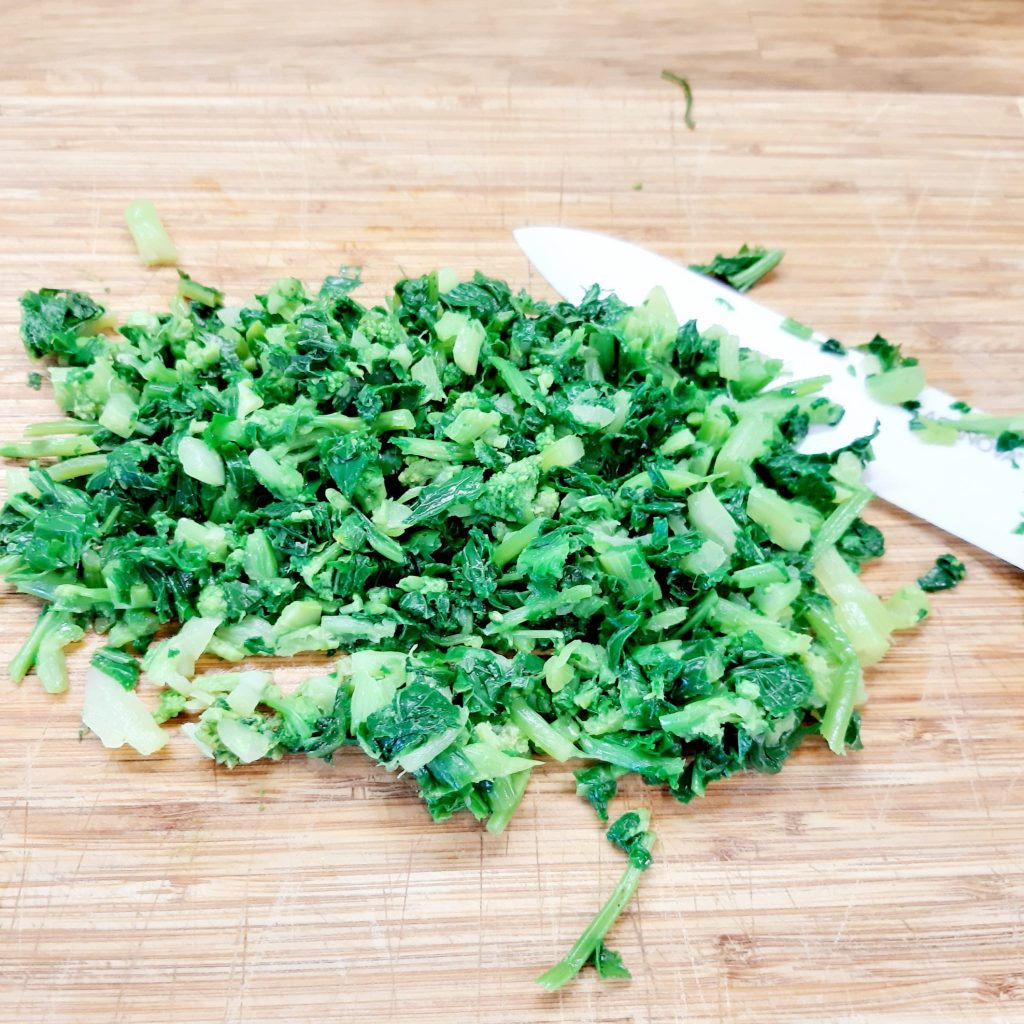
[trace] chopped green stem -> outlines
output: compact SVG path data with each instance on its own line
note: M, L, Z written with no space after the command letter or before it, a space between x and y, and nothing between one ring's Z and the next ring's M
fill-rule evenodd
M103 453L96 453L67 459L47 467L43 470L52 481L59 482L92 475L105 468L108 462L108 456Z
M486 822L486 827L489 832L497 834L505 829L521 802L526 790L531 773L531 768L506 776L493 779L491 795L491 813Z
M778 249L766 250L754 263L745 269L733 275L729 279L730 284L739 291L747 291L781 262L784 256L784 250Z
M56 435L72 435L91 434L99 429L98 424L69 419L56 421L42 422L26 426L24 430L24 436L28 438L46 437Z
M136 245L140 257L147 266L173 265L177 263L178 255L176 249L156 211L154 204L147 200L139 200L132 203L126 208L124 216L129 230Z
M872 499L874 494L866 489L862 489L855 492L832 512L819 529L813 541L810 551L811 564L816 563L827 549L837 544Z
M831 381L833 377L826 375L809 378L782 384L776 387L761 392L759 398L773 397L777 396L788 399L793 398L802 398L816 394Z
M630 863L607 901L561 961L536 979L538 984L548 991L556 991L574 978L593 955L596 948L604 939L636 891L644 871ZM647 832L644 844L649 851L654 842L654 833Z
M835 754L844 754L845 738L854 709L861 678L861 672L857 654L848 638L839 626L831 612L815 604L807 609L806 618L822 644L835 660L837 666L834 675L832 688L822 720L821 734Z
M53 437L21 442L11 442L0 444L0 456L11 458L30 458L63 457L89 454L99 451L98 447L88 436L71 436L69 437Z
M683 78L668 70L661 71L661 78L666 81L678 86L683 90L685 101L684 122L689 130L695 130L695 122L692 115L693 105L693 96L691 87L687 79Z
M59 613L46 606L40 613L31 632L8 665L8 673L14 683L19 683L23 680L34 665L42 640L60 619Z
M557 731L537 712L530 707L522 696L514 696L509 702L510 718L528 740L539 750L562 762L575 758L582 758L584 753Z
M958 432L978 434L995 437L1007 432L1019 433L1024 432L1024 416L990 416L974 413L968 413L958 419L946 418L939 418L934 422L955 428Z
M644 776L651 776L659 778L672 778L677 776L686 768L686 761L682 758L653 755L620 745L609 739L583 735L578 740L579 746L585 754L595 759L617 766Z
M810 340L814 333L813 328L794 319L786 317L779 325L782 330L795 336L802 340Z

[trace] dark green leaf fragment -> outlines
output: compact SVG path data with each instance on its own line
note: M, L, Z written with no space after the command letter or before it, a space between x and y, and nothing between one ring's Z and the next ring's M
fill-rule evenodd
M623 963L619 953L606 947L603 943L598 943L594 951L592 961L599 977L603 980L613 978L631 979L632 975Z
M462 470L443 482L427 485L420 494L407 521L410 526L435 518L455 505L472 501L480 496L484 489L483 470L474 467Z
M96 649L91 658L91 664L115 680L126 690L135 690L140 674L140 667L137 659L124 650L107 646Z
M366 722L365 730L383 761L392 761L404 751L415 749L431 737L458 724L460 720L459 712L450 699L438 690L425 683L413 682L399 690L389 705L373 713Z
M901 367L908 367L918 365L918 359L904 356L899 346L890 342L880 335L876 334L869 342L863 345L857 346L858 350L866 352L878 358L882 373Z
M597 764L586 768L577 770L574 774L576 779L576 792L593 806L599 820L604 822L608 820L608 804L617 793L617 779L623 771L607 764Z
M812 680L798 660L755 650L729 671L729 681L735 687L744 682L756 685L759 690L759 701L770 715L780 716L805 704L813 689Z
M966 576L966 569L963 563L951 554L942 554L936 560L935 566L917 581L921 589L929 592L933 592L953 588Z
M647 829L648 820L647 816L631 810L619 817L607 831L607 840L626 853L632 865L640 870L646 870L652 862L650 835Z
M68 290L42 289L37 292L27 292L20 299L22 310L21 336L26 348L31 355L37 358L49 355L63 357L74 365L88 365L97 347L79 336L81 329L100 318L105 310L85 294Z

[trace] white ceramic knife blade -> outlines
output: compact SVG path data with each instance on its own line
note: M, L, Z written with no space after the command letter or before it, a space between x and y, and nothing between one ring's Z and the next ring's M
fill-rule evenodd
M631 304L641 303L655 285L663 287L680 321L696 319L701 330L718 323L740 338L742 345L782 360L794 380L828 374L832 381L822 392L847 410L842 422L834 428L817 428L804 445L805 450L832 450L870 432L877 421L880 431L872 446L875 456L865 472L865 482L882 498L1019 568L1024 568L1024 536L1015 533L1024 509L1024 468L1016 470L1011 453L996 453L991 439L962 435L953 447L924 444L909 427L905 410L874 401L864 386L865 360L858 351L841 356L820 352L821 334L806 342L781 327L785 318L728 287L633 244L598 233L559 227L529 227L515 230L514 237L534 267L561 296L575 303L595 283ZM922 412L948 417L953 397L931 387L921 394Z

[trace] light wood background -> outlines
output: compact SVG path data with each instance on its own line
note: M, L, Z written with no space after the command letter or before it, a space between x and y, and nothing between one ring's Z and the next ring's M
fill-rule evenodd
M478 268L539 289L509 234L519 224L557 223L607 230L686 260L758 242L787 249L785 264L758 295L774 306L855 344L879 329L922 358L932 381L991 411L1020 410L1024 355L1024 12L1018 0L763 0L506 2L112 3L44 1L0 4L0 387L5 435L53 412L49 396L23 387L28 365L17 339L17 295L41 284L89 289L120 312L160 305L173 289L173 273L140 268L119 216L132 197L155 199L191 273L241 299L285 271L314 281L342 263L363 263L371 297L403 271ZM1024 623L1020 574L881 505L872 517L887 529L891 553L870 575L882 590L914 577L947 548L965 557L971 577L956 594L937 596L934 618L871 675L862 751L841 762L811 744L777 777L735 777L689 808L633 785L617 806L650 805L661 840L656 863L611 939L635 974L632 984L599 982L589 973L558 995L541 994L531 979L561 955L609 890L622 866L561 767L541 771L508 834L493 838L466 819L433 826L407 786L349 750L334 767L297 760L227 773L201 760L182 736L148 762L77 738L85 651L75 656L73 690L62 700L0 682L0 1021L7 1022L354 1022L890 1024L1024 1021ZM1 594L0 660L6 660L36 613L30 600ZM697 131L686 131L680 91L658 78L663 66L692 79Z

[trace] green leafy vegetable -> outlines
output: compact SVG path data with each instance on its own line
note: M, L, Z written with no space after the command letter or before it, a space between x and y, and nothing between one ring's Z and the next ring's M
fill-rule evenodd
M577 791L604 821L622 775L633 773L688 803L714 781L742 771L776 772L803 740L820 735L837 755L858 747L862 670L884 656L895 631L914 626L928 609L922 591L905 587L884 602L863 585L858 569L885 549L880 532L861 518L870 496L860 481L871 437L828 455L804 455L798 447L812 423L835 422L843 412L819 394L827 379L781 381L781 367L720 329L679 322L662 290L633 308L593 287L578 304L540 302L480 273L463 282L447 271L399 281L388 304L366 308L353 295L359 276L346 267L313 292L286 278L240 307L183 274L169 312L132 315L115 330L100 305L80 293L46 290L23 296L22 338L31 357L43 359L63 419L35 424L0 453L32 461L10 473L8 500L0 512L0 575L44 608L8 670L17 682L34 668L47 690L69 685L64 652L90 628L106 637L89 671L84 722L106 744L151 753L164 745L162 723L180 718L201 752L230 768L294 754L328 760L347 744L413 781L434 819L466 811L499 833L516 814L539 754L575 764ZM566 960L543 983L556 988L590 961L602 976L625 976L620 959L602 943L651 854L646 818L637 811L610 829L632 862L611 900ZM331 655L332 663L288 693L246 658ZM995 436L1019 429L1003 419Z
M608 840L628 854L629 864L612 894L584 932L561 961L538 978L536 982L549 991L555 991L567 983L589 962L593 962L601 977L629 977L629 973L624 967L618 954L604 949L604 939L637 888L642 874L650 865L655 836L649 829L649 812L641 810L628 812L616 821L608 831Z
M867 390L877 400L887 404L908 406L918 398L926 383L923 371L916 358L904 356L899 346L876 334L868 344L858 346L859 350L874 358L879 368L879 372L869 374L866 381Z
M148 200L138 200L131 203L125 210L125 220L143 263L149 266L176 265L178 258L177 251L160 218L153 203Z
M741 292L749 290L780 263L785 255L782 249L766 249L760 246L750 247L743 245L735 256L726 256L719 254L708 264L691 264L689 269L722 281Z
M102 671L108 676L114 679L126 690L132 690L136 688L140 673L139 662L127 652L110 647L101 647L94 652L91 659L91 664Z
M617 978L631 979L632 975L629 970L623 964L619 953L608 948L600 942L595 946L592 961L600 979Z
M617 778L627 770L609 764L599 763L576 771L575 776L577 783L576 792L593 806L600 821L608 821L608 804L617 792Z
M813 328L794 319L787 317L780 324L780 328L790 334L802 340L810 340L814 333Z
M881 372L885 373L899 368L910 367L918 365L918 359L904 356L899 346L890 342L880 335L876 334L869 342L863 345L857 346L858 350L873 356L877 359Z
M963 563L951 554L944 554L937 557L934 567L923 576L918 579L918 587L927 592L933 592L953 588L966 576L966 569Z

